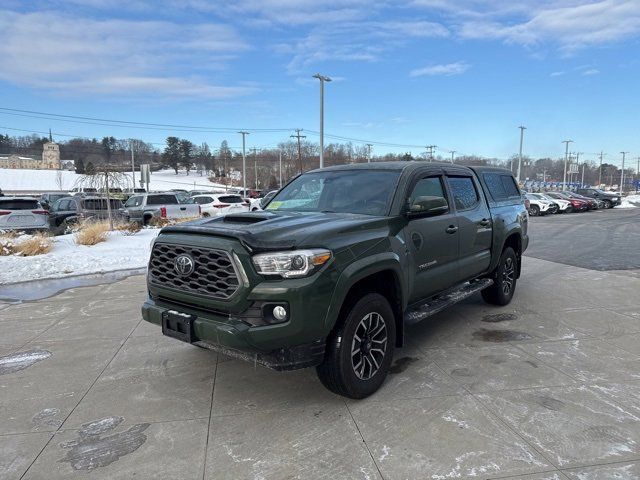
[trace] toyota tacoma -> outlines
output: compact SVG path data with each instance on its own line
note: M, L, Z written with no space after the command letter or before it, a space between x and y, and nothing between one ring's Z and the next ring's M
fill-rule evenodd
M282 371L314 366L322 383L333 392L352 398L363 398L375 392L384 382L396 348L404 345L405 325L421 320L479 291L489 304L506 305L511 301L520 274L522 253L528 245L527 214L521 193L509 170L418 162L384 162L330 167L301 174L284 186L261 211L227 215L163 228L152 247L148 271L148 298L141 309L144 319L161 327L163 335Z

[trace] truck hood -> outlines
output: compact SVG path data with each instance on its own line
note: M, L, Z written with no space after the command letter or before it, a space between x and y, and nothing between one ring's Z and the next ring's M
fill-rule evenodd
M207 218L163 228L161 233L186 233L236 238L251 252L275 250L286 250L311 247L320 247L329 242L335 243L337 238L343 235L359 232L375 232L380 228L388 227L389 217L342 213L276 212L262 211L227 215L223 217L211 219Z

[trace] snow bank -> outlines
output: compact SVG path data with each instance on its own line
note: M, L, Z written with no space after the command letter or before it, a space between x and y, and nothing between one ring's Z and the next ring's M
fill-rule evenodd
M54 248L47 254L29 257L7 256L0 257L0 285L38 279L57 278L73 275L100 273L117 270L141 268L146 267L149 258L151 241L158 235L160 229L144 229L133 235L124 235L120 232L110 232L107 241L93 246L84 246L75 244L73 234L54 237Z
M625 208L635 208L639 206L640 206L640 195L628 195L627 197L623 197L620 205L619 205L613 208L627 209Z
M71 171L36 170L18 169L0 169L0 189L6 192L13 191L32 191L41 192L62 190L67 191L80 185L84 176ZM151 174L150 190L183 189L187 190L198 189L224 188L224 185L210 182L206 176L200 176L193 171L187 176L185 171L180 171L177 176L173 170L162 170ZM127 183L124 188L131 188L131 173L126 173ZM139 187L140 172L136 172L136 187Z

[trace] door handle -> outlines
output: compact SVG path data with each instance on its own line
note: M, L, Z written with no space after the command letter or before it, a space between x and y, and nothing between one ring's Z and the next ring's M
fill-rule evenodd
M453 225L450 225L449 227L445 229L445 232L449 234L453 234L457 232L458 231L458 227Z
M489 226L491 223L491 221L489 219L483 218L479 223L480 226L485 227Z

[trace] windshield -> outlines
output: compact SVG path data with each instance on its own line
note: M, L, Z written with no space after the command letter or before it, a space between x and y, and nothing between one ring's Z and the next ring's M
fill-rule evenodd
M375 215L385 215L388 210L400 172L387 170L339 170L333 171L316 172L302 175L279 191L267 206L267 210L310 212L330 212Z

